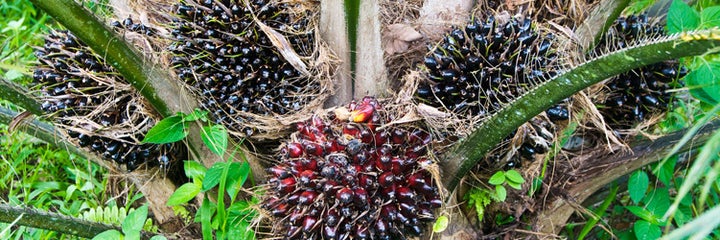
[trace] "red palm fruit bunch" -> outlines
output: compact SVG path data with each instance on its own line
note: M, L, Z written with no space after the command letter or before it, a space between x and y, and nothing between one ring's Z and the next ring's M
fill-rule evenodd
M408 237L421 235L426 223L435 220L433 210L441 206L440 191L434 181L430 169L434 162L429 158L431 137L427 132L419 128L394 125L383 125L391 121L382 107L375 98L365 97L362 101L349 104L348 109L350 114L333 114L326 119L316 115L309 120L297 124L297 132L293 133L292 139L281 148L277 164L267 169L270 175L268 194L261 205L279 222L273 228L274 233L290 239L404 239Z

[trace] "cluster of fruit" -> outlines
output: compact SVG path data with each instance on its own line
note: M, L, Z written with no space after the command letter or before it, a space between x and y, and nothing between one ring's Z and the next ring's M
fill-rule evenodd
M549 34L545 35L538 33L533 27L532 21L527 18L511 18L507 23L501 24L492 16L484 21L474 20L463 29L455 28L425 57L424 62L429 80L419 85L416 96L433 106L446 108L456 112L483 116L499 109L502 105L511 101L531 87L541 81L554 76L556 72L551 69L545 69L558 57L551 47L553 43L553 36Z
M99 56L70 33L66 31L53 31L46 37L44 46L34 51L40 63L34 71L33 78L41 93L42 109L56 119L61 126L68 126L67 135L76 140L79 146L88 148L105 158L125 165L128 171L134 170L143 163L167 165L170 161L167 153L170 146L162 146L138 143L138 139L142 139L144 132L129 128L127 133L120 136L109 136L106 130L120 126L134 126L139 128L152 126L153 120L147 116L137 116L144 113L132 100L140 97L128 90L119 89L118 84L127 84L123 78Z
M268 196L261 205L274 216L284 220L274 231L290 239L349 239L404 239L409 236L421 234L426 223L434 220L433 209L440 207L442 202L439 196L439 190L427 168L434 164L429 158L431 136L426 132L415 127L393 126L379 127L390 121L375 98L366 97L360 102L354 102L349 105L350 115L349 120L333 113L328 121L316 116L307 121L297 124L297 131L293 136L293 140L284 144L277 164L267 170L271 176Z
M687 69L681 66L675 61L664 61L621 74L606 82L607 98L602 104L601 111L612 127L623 129L631 128L634 123L643 121L648 114L666 111L672 95L668 90L682 86L681 82L676 80L687 74ZM619 49L634 44L643 39L662 36L664 32L662 25L649 23L646 15L631 16L618 18L596 48L598 52Z
M289 13L290 3L277 3L273 1L257 0L249 1L247 6L244 1L220 1L206 0L199 3L188 1L176 5L174 10L178 18L174 20L172 34L176 41L170 46L174 56L171 63L178 76L202 96L201 107L208 111L216 123L222 124L232 130L242 132L249 137L254 131L241 121L237 113L242 112L266 116L291 113L302 109L320 90L319 84L313 81L292 66L274 46L267 34L262 31L258 21L284 34L288 42L301 57L313 54L314 34L305 18L299 18Z

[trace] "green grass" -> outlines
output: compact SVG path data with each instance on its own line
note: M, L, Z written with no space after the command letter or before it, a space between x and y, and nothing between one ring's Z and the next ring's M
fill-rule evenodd
M31 71L29 67L36 59L33 53L33 46L42 46L43 42L42 33L46 32L52 24L52 20L45 14L38 11L26 0L7 0L0 3L0 39L2 39L0 43L0 75L6 79L25 84L29 84Z
M137 206L136 201L143 197L131 184L121 181L108 182L108 171L93 163L19 132L9 133L6 125L0 124L0 181L0 204L26 206L74 217L85 218L115 225L119 225L129 209ZM31 83L32 67L36 61L33 47L44 45L43 35L53 28L60 28L47 15L35 9L28 0L5 0L0 3L0 77L27 86ZM76 237L63 235L50 231L17 226L6 223L0 223L0 239L76 239ZM106 15L108 11L104 1L84 1L85 5L94 11ZM0 106L8 107L15 110L19 110L16 105L0 99ZM150 222L145 230L155 230ZM108 185L116 186L114 191L109 191ZM117 192L119 196L110 196L111 192Z

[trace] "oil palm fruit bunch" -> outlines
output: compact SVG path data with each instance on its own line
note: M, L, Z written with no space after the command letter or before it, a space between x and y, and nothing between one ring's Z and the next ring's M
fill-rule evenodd
M79 146L87 148L106 159L125 165L128 171L134 170L141 164L146 162L155 165L168 166L170 159L170 145L139 144L145 133L154 123L154 119L142 102L141 98L119 74L99 56L69 32L63 30L51 32L46 38L44 46L36 48L35 54L40 61L33 74L34 83L39 90L42 110L55 120L56 125L66 130L68 136L73 139Z
M552 47L554 35L539 33L530 18L513 17L505 23L501 23L491 16L484 20L475 19L464 28L455 28L436 46L430 52L424 59L424 64L428 81L421 83L416 92L418 99L436 107L442 107L455 112L476 116L485 116L497 110L504 104L510 102L536 83L554 76L556 72L548 68L557 57Z
M278 156L278 162L267 170L270 175L268 193L261 206L274 217L282 220L272 229L275 233L289 239L404 239L408 237L421 235L426 223L434 220L433 210L441 206L440 191L434 181L430 170L433 163L429 156L431 136L420 128L397 125L383 126L391 120L376 98L367 97L359 102L352 102L345 110L350 112L349 117L333 114L326 118L315 115L309 120L297 124L297 132L293 133L292 139L284 144Z
M667 91L682 86L682 82L676 80L687 74L687 69L681 66L675 61L664 61L621 74L609 80L605 84L607 91L607 98L602 103L601 111L612 127L625 129L631 128L634 123L645 120L648 114L666 111L673 94ZM618 18L610 29L603 37L596 48L597 53L608 50L614 50L638 43L642 40L660 37L665 33L662 25L649 23L646 15L642 14Z
M291 3L279 3L275 1L258 0L244 1L225 1L204 0L196 2L189 0L177 4L174 11L177 16L172 34L176 41L170 46L174 56L171 63L179 78L202 96L201 107L209 111L215 122L225 125L229 130L244 133L246 137L252 134L254 130L243 124L243 120L253 121L246 115L238 115L238 111L263 116L283 115L299 111L320 92L319 84L305 76L288 62L274 45L267 33L261 29L260 23L278 31L287 39L288 43L299 56L309 56L313 53L314 34L306 17L290 14Z
M554 48L554 38L552 34L545 34L537 30L531 19L522 17L513 17L504 23L499 22L493 15L484 20L476 19L463 28L453 28L442 40L424 59L425 72L428 80L420 83L416 95L420 100L438 108L444 108L468 119L485 118L535 85L556 75L553 65L557 58ZM522 159L533 160L536 153L545 153L553 137L553 126L535 118L528 126L522 128L505 138L485 159L490 166L501 166L506 168L519 167Z

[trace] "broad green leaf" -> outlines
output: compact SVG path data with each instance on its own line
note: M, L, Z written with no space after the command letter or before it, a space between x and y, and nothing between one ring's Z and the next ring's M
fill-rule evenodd
M209 126L204 126L201 135L202 140L209 149L214 153L222 157L227 148L228 142L228 134L226 129L221 125L213 125Z
M443 215L439 217L438 218L433 225L433 232L438 233L442 232L447 228L449 224L449 220L447 216Z
M227 238L229 239L248 240L254 240L255 238L255 233L252 227L248 221L241 221L234 225L231 225L228 229L228 233Z
M167 206L175 206L186 203L192 199L200 193L200 186L196 183L185 183L180 187L171 195L167 201Z
M244 183L247 179L251 170L248 162L246 161L241 163L235 162L231 163L229 173L228 171L227 188L227 192L233 201L234 198L242 187Z
M661 223L660 221L653 213L642 207L636 206L626 206L625 208L629 210L634 215L638 217L655 225L660 225Z
M184 162L184 169L185 173L188 178L193 179L202 180L207 170L202 164L196 161L191 160L187 160L185 161Z
M693 214L692 209L688 206L684 206L680 205L675 213L673 219L679 227L685 224L693 219Z
M708 29L714 27L720 27L720 6L712 6L714 7L709 7L702 10L700 14L701 18L701 28L706 29Z
M120 232L114 229L113 229L102 232L94 237L93 236L93 240L114 240L123 239L123 234Z
M227 162L217 162L206 172L202 185L202 192L207 191L219 184L224 169L227 165Z
M653 224L646 221L641 220L637 220L634 224L633 228L635 235L638 240L655 240L661 237L662 233L662 231L659 226L653 225Z
M148 205L144 205L127 214L127 217L123 221L122 226L122 230L125 235L138 234L142 229L144 225L147 218L148 210Z
M689 6L681 0L674 0L671 5L669 11L667 15L667 25L668 33L671 34L677 33L688 30L692 30L696 29L699 25L700 21L700 17L698 12L694 9Z
M140 240L140 234L139 230L138 232L133 231L125 234L124 239L131 240Z
M496 189L495 193L498 201L501 202L505 201L505 200L507 196L507 192L504 186L500 185L496 185Z
M249 202L245 201L240 201L233 203L228 209L229 215L227 216L236 216L242 218L246 218L251 219L255 216L256 212L254 210L251 206Z
M656 188L648 194L644 201L646 204L646 209L651 212L656 216L663 216L669 208L670 204L670 198L668 189L663 187L664 188ZM663 223L658 225L664 225Z
M712 61L702 65L697 69L692 70L684 79L692 96L706 103L713 105L720 103L720 79L720 62L716 62Z
M633 173L630 177L628 181L628 190L631 200L636 204L640 202L646 194L649 184L649 178L646 172L642 171L643 170L638 170Z
M674 176L675 166L677 162L677 156L675 156L671 158L666 162L659 168L655 167L653 168L657 169L656 175L659 180L666 186L669 186Z
M149 143L160 144L176 142L181 140L187 136L187 132L185 130L185 126L181 116L172 116L164 119L159 122L149 130L142 142L145 143Z
M489 180L489 183L493 185L499 185L504 183L505 181L505 174L503 171L499 171L494 174L493 174Z
M515 189L520 190L522 189L522 184L510 181L505 182L511 187Z
M508 181L517 183L521 184L525 182L525 181L520 173L515 170L512 169L505 172L505 176Z
M200 120L204 122L207 121L207 116L208 112L197 109L195 109L192 113L185 115L183 115L183 121L186 122L190 122Z

